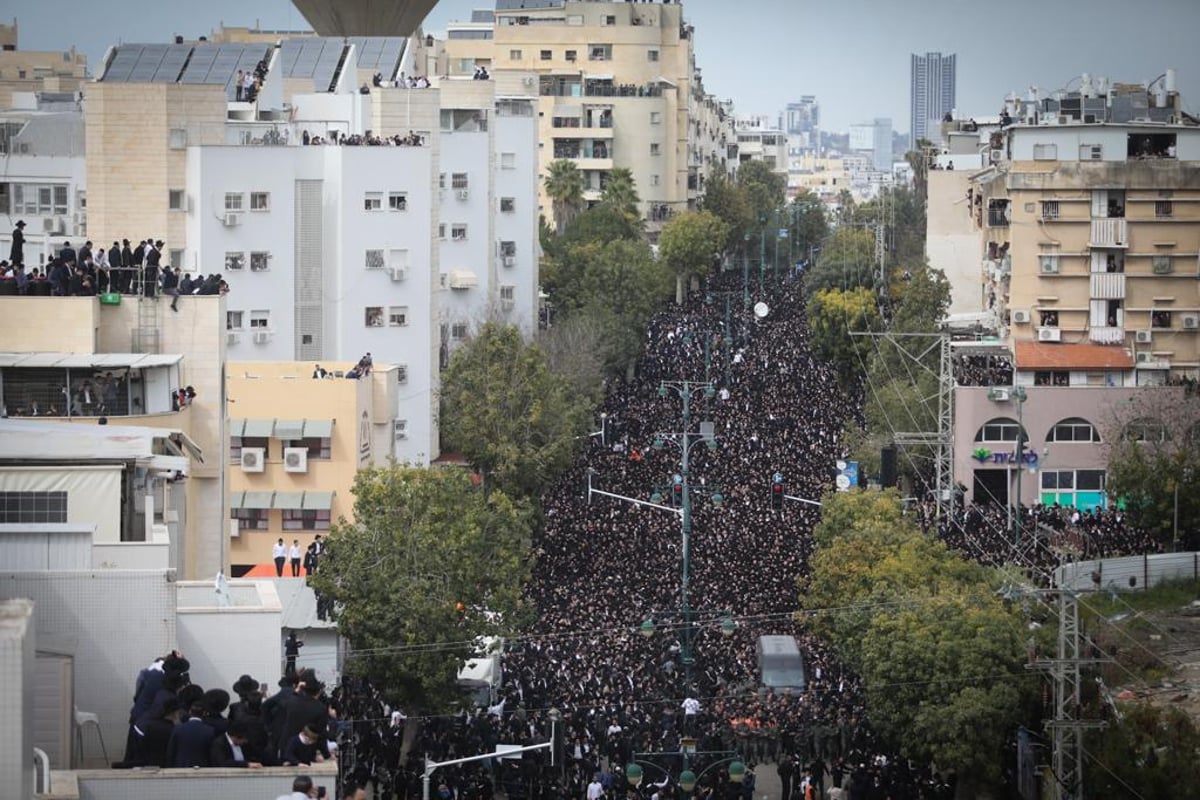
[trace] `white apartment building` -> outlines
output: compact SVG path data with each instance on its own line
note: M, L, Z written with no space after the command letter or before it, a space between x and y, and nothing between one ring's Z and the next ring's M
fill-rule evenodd
M739 162L744 163L751 161L763 161L775 172L786 176L789 170L788 139L784 131L772 124L768 117L739 117L735 124Z

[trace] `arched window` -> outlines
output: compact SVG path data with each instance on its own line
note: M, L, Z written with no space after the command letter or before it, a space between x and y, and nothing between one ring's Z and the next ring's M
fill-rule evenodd
M1061 443L1080 442L1088 443L1101 441L1099 433L1089 421L1081 418L1068 418L1060 421L1053 426L1047 436L1047 442L1057 442Z
M1016 442L1021 428L1018 422L1010 418L994 418L983 425L976 434L975 441L991 443L1006 442Z
M1149 442L1165 442L1169 437L1166 426L1160 421L1154 418L1146 417L1134 420L1127 424L1123 433L1123 437L1126 441Z

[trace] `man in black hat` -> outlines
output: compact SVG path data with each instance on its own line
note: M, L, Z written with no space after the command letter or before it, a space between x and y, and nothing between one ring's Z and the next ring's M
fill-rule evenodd
M319 698L324 687L314 674L306 670L301 678L299 691L288 705L281 737L278 743L282 754L283 747L307 725L312 724L322 733L328 725L329 716L327 707Z
M296 696L295 686L298 680L294 673L281 678L278 683L280 690L262 703L262 717L267 730L269 746L268 752L272 757L276 755L282 743L283 732L287 717L288 708Z
M161 260L161 249L165 243L161 240L157 240L147 247L145 254L145 266L143 276L143 292L145 297L155 297L157 293L159 274L159 268Z
M23 231L26 224L21 220L17 222L12 234L12 241L9 261L15 266L24 264L23 250L25 239Z

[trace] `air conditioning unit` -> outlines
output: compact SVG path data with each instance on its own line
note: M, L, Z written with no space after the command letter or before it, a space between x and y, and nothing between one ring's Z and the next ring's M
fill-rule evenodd
M391 281L400 282L405 280L407 276L407 269L404 267L392 267L390 271Z
M1058 274L1060 267L1058 258L1053 257L1039 258L1040 270L1042 274Z
M1200 328L1200 315L1190 314L1182 315L1182 326L1184 329L1195 330Z
M307 472L307 457L308 453L307 448L299 447L284 448L284 464L285 472L294 473L303 473Z
M1061 342L1061 329L1050 327L1043 327L1038 329L1038 342Z
M240 334L236 332L228 332L227 335L227 345L234 345L240 343Z
M990 154L991 160L994 163L1001 162L1004 158L1004 149L992 149Z
M465 201L469 199L470 193L468 189L461 189L457 191L457 199L461 201Z
M503 266L511 268L515 266L516 262L515 256L503 256Z
M988 399L994 402L1007 402L1010 398L1010 391L1006 388L993 388L988 391Z
M240 537L240 527L239 520L233 519L229 521L229 537L235 539Z
M398 441L408 439L407 424L407 420L394 420L394 439Z
M265 344L271 341L272 335L271 331L263 331L262 330L254 332L254 344Z
M222 219L223 225L227 227L235 227L240 225L242 221L242 214L235 212L226 212Z
M265 458L266 452L265 448L243 448L241 454L241 468L244 473L262 473L265 468Z
M1027 310L1013 310L1011 313L1011 319L1013 324L1029 324L1031 320L1031 312Z
M1152 332L1148 330L1139 330L1135 332L1135 339L1137 343L1148 344L1153 341Z
M526 76L523 80L524 86L529 87L533 87L536 83L536 79L532 76Z
M1136 360L1138 364L1145 364L1154 363L1156 360L1153 353L1149 352L1138 352Z

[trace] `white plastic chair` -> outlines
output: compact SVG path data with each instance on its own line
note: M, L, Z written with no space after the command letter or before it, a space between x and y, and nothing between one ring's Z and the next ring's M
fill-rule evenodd
M106 767L111 765L106 750L99 718L97 714L89 712L81 711L76 706L74 709L76 740L78 749L78 761L83 762L83 728L87 725L94 725L99 739Z

